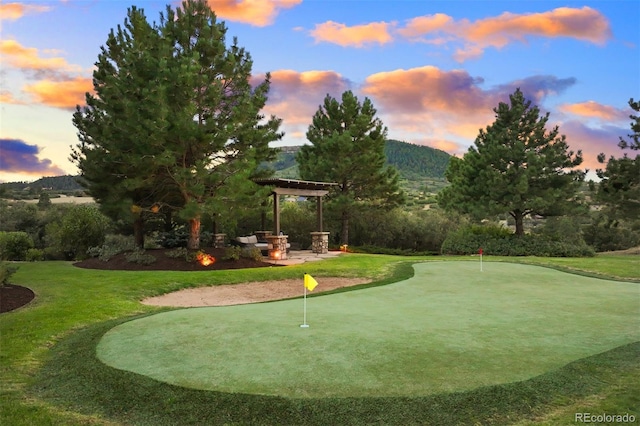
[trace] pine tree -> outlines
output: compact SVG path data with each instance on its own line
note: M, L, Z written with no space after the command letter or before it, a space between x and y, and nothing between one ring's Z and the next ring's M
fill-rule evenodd
M175 10L168 6L158 25L150 26L141 10L130 8L125 25L109 35L106 48L102 49L94 76L95 96L87 93L87 107L77 110L74 119L81 141L72 155L89 185L89 191L111 216L121 216L127 209L133 214L135 229L141 229L144 215L150 212L176 212L190 224L189 249L199 248L200 220L204 212L215 214L224 211L230 201L257 190L248 178L255 175L258 164L274 155L268 144L283 137L278 131L281 120L275 117L267 119L259 113L266 103L270 77L253 89L250 83L252 61L249 54L234 41L230 47L226 45L226 26L220 22L204 0L183 1L182 7Z
M603 203L607 206L612 219L637 219L640 211L640 155L636 154L634 159L625 152L621 158L610 157L606 164L606 168L597 170L597 174L600 179L596 196L597 200ZM640 150L640 115L632 115L631 129L632 133L628 135L629 141L620 138L618 146L622 149ZM640 101L636 102L631 98L629 104L633 111L640 112ZM598 157L600 163L605 163L605 155L601 153Z
M362 105L350 90L342 94L342 103L328 95L314 116L306 135L311 144L302 146L297 156L301 178L308 180L337 182L337 189L328 198L328 204L339 212L342 225L341 234L341 244L348 244L350 218L357 208L364 206L392 207L403 203L403 195L399 188L397 170L392 167L385 167L385 158L384 149L387 131L380 119L376 117L376 111L371 101L366 97Z
M547 216L561 215L577 203L577 192L584 179L585 172L574 168L582 164L582 153L569 151L565 136L560 134L557 126L547 132L546 127L550 114L540 115L539 108L524 98L523 94L519 89L510 96L510 104L502 103L495 109L496 121L484 130L480 130L478 137L463 158L452 158L445 174L451 185L438 193L438 202L446 209L471 214L477 218L507 213L515 220L515 231L517 235L524 235L523 218L532 214Z

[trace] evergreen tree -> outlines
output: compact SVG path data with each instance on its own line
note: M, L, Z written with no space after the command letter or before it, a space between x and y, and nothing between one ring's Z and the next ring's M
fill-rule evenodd
M632 158L625 152L621 158L610 157L604 170L597 170L597 175L601 180L598 185L596 197L598 201L606 204L613 219L633 219L638 218L640 210L640 155L636 154L635 158ZM633 115L629 116L632 120L631 125L632 133L628 135L630 141L620 138L619 147L623 149L640 150L640 115ZM640 103L630 99L629 104L634 111L640 112ZM605 163L605 155L601 153L597 158L600 163Z
M189 249L199 248L200 222L204 211L215 214L225 211L230 201L257 190L248 178L254 176L259 162L272 158L273 150L267 145L283 136L278 131L281 120L274 117L267 119L259 113L266 103L270 77L253 89L250 84L252 61L249 54L234 41L229 48L226 44L226 26L218 21L205 0L189 0L175 10L168 6L165 14L161 14L159 25L149 26L141 10L131 8L124 28L110 34L106 47L102 50L94 77L95 96L87 94L87 107L77 110L73 122L79 130L81 143L72 155L89 184L90 193L112 214L124 211L128 205L139 225L146 212L175 211L190 224Z
M452 158L445 174L451 185L438 193L438 202L446 209L471 214L477 218L506 213L515 219L516 235L524 235L523 219L528 215L554 216L563 214L577 204L577 192L585 173L575 168L582 163L582 153L569 151L565 136L559 134L557 126L548 132L545 127L549 117L548 113L541 117L539 107L531 105L531 101L525 100L523 93L518 88L510 97L510 104L502 103L495 109L496 121L484 130L480 130L478 137L463 158Z
M297 156L301 178L307 180L338 182L337 190L333 191L328 198L328 204L337 210L341 218L341 244L349 244L349 220L358 207L367 206L392 207L403 203L403 195L399 188L397 170L392 167L385 167L385 158L384 149L387 131L380 119L376 117L376 111L371 101L366 97L362 105L350 90L342 94L342 103L328 95L314 116L306 135L311 144L302 146Z

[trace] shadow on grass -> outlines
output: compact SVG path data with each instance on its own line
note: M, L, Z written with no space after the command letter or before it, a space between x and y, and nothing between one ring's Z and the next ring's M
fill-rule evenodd
M384 424L388 425L435 424L503 424L538 416L560 401L565 404L598 393L607 387L611 377L622 375L637 369L640 341L570 363L562 368L522 382L478 388L471 391L410 398L349 398L297 399L245 394L236 394L188 389L156 381L143 376L111 368L96 359L96 347L103 334L119 324L142 316L105 322L76 332L61 341L52 349L48 358L31 385L29 393L33 396L80 413L97 415L127 424L146 425L210 425L227 424L256 425L325 425L330 424L353 425Z

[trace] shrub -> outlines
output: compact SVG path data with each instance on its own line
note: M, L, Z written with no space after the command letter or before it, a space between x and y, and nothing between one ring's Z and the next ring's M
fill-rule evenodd
M243 258L252 259L258 261L262 261L263 259L262 253L260 249L256 247L246 247L241 250L241 255Z
M135 246L133 238L129 236L110 234L105 236L105 240L103 246L91 247L87 250L88 257L97 257L101 260L106 262L116 255L125 252L134 250Z
M518 236L512 233L507 229L495 226L484 226L472 225L451 233L442 245L442 254L468 255L477 253L481 247L486 254L506 256L534 256L557 257L587 257L595 255L595 251L582 240L564 241L557 241L543 235L528 235Z
M3 285L9 284L9 280L12 275L17 271L18 267L16 266L3 261L0 261L0 286L5 286Z
M100 212L96 206L90 205L75 205L67 210L65 214L58 222L50 223L47 227L47 237L50 245L65 255L66 259L82 259L88 256L88 251L90 247L102 246L105 240L106 233L110 223L109 219Z
M44 250L33 248L29 249L28 249L26 253L25 260L31 262L38 261L42 261L44 258Z
M165 253L167 257L174 258L183 258L188 261L189 260L189 254L188 250L184 247L179 247L174 249L170 250Z
M239 260L241 256L242 248L238 246L230 246L225 249L223 260L235 260L235 261Z
M164 248L169 248L184 247L186 248L189 235L186 229L183 226L172 229L171 231L161 232L158 235L158 243Z
M0 232L0 260L6 260L21 261L25 260L27 251L35 246L32 239L26 232Z
M151 254L147 253L143 250L135 250L125 256L128 262L135 263L143 265L149 265L154 263L157 259Z

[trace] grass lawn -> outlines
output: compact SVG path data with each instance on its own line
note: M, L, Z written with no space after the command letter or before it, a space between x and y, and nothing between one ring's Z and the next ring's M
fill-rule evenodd
M486 261L483 275L471 273L477 285L455 279L469 263L432 262L418 266L416 276L406 262L422 261L394 256L350 255L302 266L208 273L109 272L76 269L66 262L22 263L12 282L32 288L38 297L30 306L0 317L0 424L21 425L46 424L74 425L87 424L469 424L572 424L575 411L638 412L640 389L639 344L624 344L638 339L637 324L640 302L637 284L606 281L566 274L550 269ZM286 394L284 390L265 389L266 376L252 382L230 355L200 362L208 367L229 361L232 374L225 385L245 386L243 393L222 387L209 390L185 388L107 366L96 359L96 347L101 357L109 353L103 335L116 337L122 329L190 312L197 313L208 326L200 327L204 348L236 347L246 363L266 358L265 366L280 373L277 363L315 374L321 385L304 399L247 393ZM301 300L246 306L168 311L139 304L140 298L188 287L296 277L307 271L320 280L323 275L366 276L375 280L371 289L308 298L310 329L300 330ZM460 368L467 368L471 358L477 371L444 371L442 375L457 378L451 385L440 380L440 389L417 389L413 396L402 396L402 386L381 393L375 375L384 375L390 364L405 364L403 370L410 370L414 358L437 360L432 351L450 357L457 354ZM635 280L640 278L635 257L620 257L615 260L575 259L568 265L561 259L516 259ZM360 367L359 373L370 372L365 385L356 385L331 372L357 395L343 398L339 389L326 398L328 386L321 382L328 370L314 370L314 365L335 364L343 374L355 354L363 359L396 361ZM494 266L499 269L515 267L546 275L537 285L501 288L500 280L485 283L498 272L490 270ZM151 362L169 357L157 350L142 361L157 372L164 368ZM281 343L303 333L306 343L289 352ZM450 271L443 278L421 281L424 274L439 274L438 268ZM434 377L436 366L413 372L424 378ZM425 340L433 346L420 354L413 343ZM264 335L278 320L284 332ZM387 310L380 319L382 306L400 304L404 309ZM482 374L485 368L503 375L497 380ZM421 321L403 322L407 309ZM329 328L340 330L343 339L332 338ZM137 332L135 350L146 351ZM257 315L271 315L271 321L258 321ZM202 367L192 370L191 377L204 373ZM384 335L385 339L379 346L370 342ZM252 347L259 336L265 345ZM430 301L425 308L417 294ZM312 340L329 346L310 346ZM521 331L526 328L531 334L525 339ZM291 359L309 359L296 365ZM410 342L398 353L402 341ZM618 265L611 274L609 263ZM549 292L562 296L549 299ZM397 297L406 291L411 297ZM367 356L357 353L366 348Z

